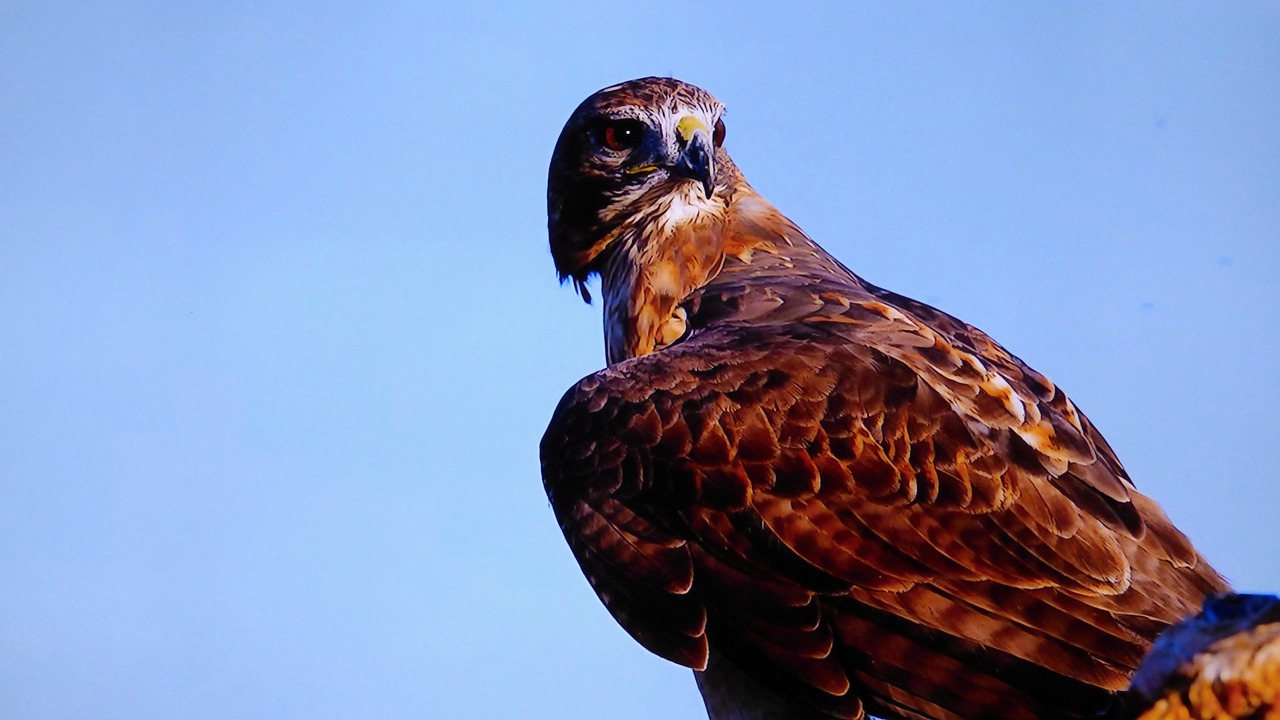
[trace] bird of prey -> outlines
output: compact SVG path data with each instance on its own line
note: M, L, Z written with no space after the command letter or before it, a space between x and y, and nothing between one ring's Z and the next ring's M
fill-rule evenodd
M1110 446L1061 389L976 328L924 304L873 286L848 270L751 188L726 152L722 104L700 88L669 78L645 78L602 89L576 108L560 135L549 167L549 243L557 271L588 299L587 279L600 276L608 367L576 383L562 399L541 442L542 477L554 514L585 576L613 617L646 649L693 670L712 720L780 718L1040 719L1092 717L1110 707L1157 634L1227 587L1154 502L1137 491Z
M1235 719L1280 720L1280 597L1260 595L1225 595L1210 599L1199 614L1172 627L1160 636L1136 673L1132 683L1134 714L1141 720L1164 720Z

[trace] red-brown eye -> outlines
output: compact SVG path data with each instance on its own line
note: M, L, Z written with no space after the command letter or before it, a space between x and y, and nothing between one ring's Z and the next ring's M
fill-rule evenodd
M636 147L642 138L644 131L644 126L640 121L622 119L608 121L601 125L597 132L597 139L600 144L613 151L624 151Z
M717 119L713 131L713 145L718 148L722 145L725 138L726 130L724 123L721 119Z

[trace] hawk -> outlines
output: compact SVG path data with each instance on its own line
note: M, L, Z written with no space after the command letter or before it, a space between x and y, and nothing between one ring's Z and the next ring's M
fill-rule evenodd
M1132 682L1133 702L1138 720L1190 720L1202 718L1280 720L1280 598L1266 595L1240 595L1228 594L1210 599L1199 614L1172 627L1161 635L1136 673Z
M1061 390L973 326L919 302L873 286L852 273L751 188L724 149L723 105L705 91L671 78L645 78L602 89L577 107L558 138L549 170L549 242L557 272L590 301L585 282L600 276L608 367L574 384L560 402L540 445L543 482L556 518L589 583L615 619L644 648L693 670L711 718L1010 718L1084 718L1108 710L1157 634L1227 587L1153 501L1138 492L1107 442Z

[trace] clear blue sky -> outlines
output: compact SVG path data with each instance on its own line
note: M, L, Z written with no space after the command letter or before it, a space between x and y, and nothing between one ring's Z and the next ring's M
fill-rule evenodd
M1280 502L1280 5L1226 3L817 5L668 3L330 5L8 3L0 13L0 714L9 720L212 718L703 718L689 673L647 654L617 628L588 589L555 526L540 485L535 445L561 392L603 363L598 311L557 285L545 244L545 170L558 130L578 101L602 86L637 76L668 73L705 86L729 106L727 146L754 185L859 274L973 321L1065 388L1108 437L1137 481L1240 588L1280 591L1275 519Z

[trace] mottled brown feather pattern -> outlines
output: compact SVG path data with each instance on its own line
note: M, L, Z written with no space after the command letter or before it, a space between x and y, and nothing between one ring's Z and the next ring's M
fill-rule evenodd
M874 287L852 274L751 189L721 147L715 152L715 194L673 226L655 208L653 194L689 193L692 183L679 177L653 180L642 197L614 191L589 228L560 226L587 211L576 206L575 155L558 150L552 171L552 246L561 275L582 279L594 271L604 276L611 365L579 382L563 398L542 441L543 478L555 515L592 586L621 625L649 650L697 670L712 718L784 717L1005 718L1084 718L1108 710L1159 629L1198 609L1204 596L1227 587L1153 503L1137 492L1111 448L1062 391L975 328L919 302ZM686 103L718 114L718 102L678 81L649 79L606 90L580 108L565 133L599 113L638 109L677 117ZM714 692L762 698L757 715ZM662 337L663 323L679 323L678 337Z

